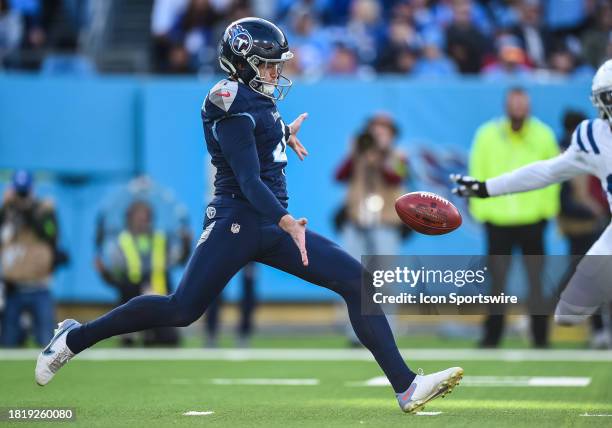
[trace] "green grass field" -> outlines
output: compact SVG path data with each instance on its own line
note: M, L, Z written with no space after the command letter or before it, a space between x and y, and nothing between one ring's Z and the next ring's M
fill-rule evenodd
M405 415L401 412L389 386L357 386L362 382L382 375L374 362L343 360L319 361L297 361L287 360L267 361L171 360L167 361L75 360L63 369L51 384L42 389L33 383L34 360L12 360L4 357L0 364L0 407L36 408L41 407L70 407L76 410L76 421L65 422L68 426L99 427L127 426L136 427L197 426L234 427L312 426L317 427L354 426L479 426L595 427L612 426L612 416L580 416L585 415L612 415L612 365L611 361L478 361L471 359L440 361L423 360L411 362L414 369L420 367L429 372L455 365L464 366L467 378L452 394L429 404L424 411L442 413L430 416ZM530 376L588 377L591 383L584 387L478 386L467 380L480 376L502 376L520 380ZM253 378L304 380L312 385L236 385L231 382L263 382ZM42 422L33 423L0 421L1 426L45 426ZM205 416L184 416L187 411L210 411L215 413ZM454 352L439 350L438 360Z

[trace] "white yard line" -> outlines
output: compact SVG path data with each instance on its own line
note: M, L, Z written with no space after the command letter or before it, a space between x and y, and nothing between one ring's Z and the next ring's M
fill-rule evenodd
M578 416L585 417L612 417L612 414L591 414L585 413Z
M87 360L98 361L103 360L211 360L238 361L373 361L372 355L366 350L331 349L215 349L149 349L99 349L87 350L78 356L76 360ZM497 361L516 362L529 361L552 362L556 361L567 362L612 362L612 351L584 350L490 350L468 349L402 349L402 356L409 361ZM34 349L16 350L0 350L0 360L36 360L39 351Z
M444 412L438 411L428 412L422 411L424 412L416 412L415 415L420 416L437 416L443 413Z
M285 379L263 378L247 378L241 379L221 378L211 379L211 383L218 385L263 385L286 386L315 386L320 384L319 379Z
M527 376L465 376L461 382L461 387L587 387L591 382L591 377L569 377L537 376L533 377ZM380 376L368 380L364 382L352 382L345 384L348 386L365 386L370 387L389 386L389 382L386 377Z
M214 414L214 411L188 411L184 413L183 414L183 415L188 416L204 416Z
M172 378L168 379L151 379L152 384L190 385L203 384L228 385L255 385L292 386L316 386L320 384L320 380L313 378L288 378L215 378L211 379L207 378Z

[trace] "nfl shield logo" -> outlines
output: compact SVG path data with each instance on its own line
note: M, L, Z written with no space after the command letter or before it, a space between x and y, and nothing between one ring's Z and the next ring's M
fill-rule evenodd
M211 206L209 206L206 210L206 214L209 219L211 219L215 217L216 213L216 208Z
M231 232L235 234L239 233L240 229L240 224L236 223L233 223L231 226Z

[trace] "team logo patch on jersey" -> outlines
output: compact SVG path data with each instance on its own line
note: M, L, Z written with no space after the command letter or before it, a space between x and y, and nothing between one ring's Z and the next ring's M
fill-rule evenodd
M209 237L212 230L215 225L216 221L214 221L206 227L202 233L199 240L198 241L196 247L205 242L208 238Z
M236 223L233 223L231 226L231 232L234 234L236 234L240 232L240 224Z
M251 35L240 25L234 25L230 30L230 45L233 52L238 55L246 56L251 49L253 45L253 41Z
M211 206L208 206L206 210L206 216L210 219L214 218L216 214L216 208Z

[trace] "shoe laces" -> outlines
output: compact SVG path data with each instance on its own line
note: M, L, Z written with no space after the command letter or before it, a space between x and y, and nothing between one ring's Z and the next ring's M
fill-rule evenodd
M58 352L57 353L53 360L49 363L49 367L53 373L57 372L71 357L72 356L70 351L66 349L63 350Z

